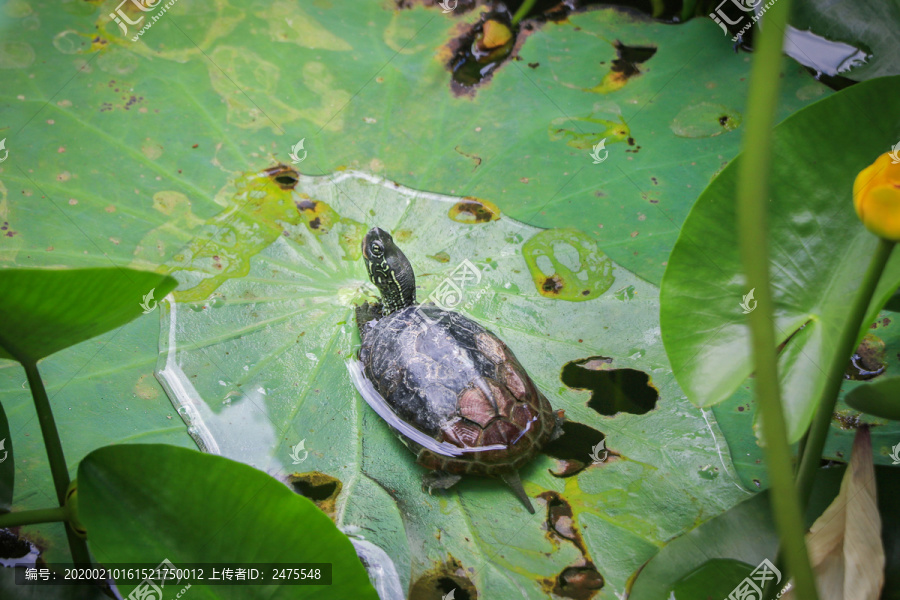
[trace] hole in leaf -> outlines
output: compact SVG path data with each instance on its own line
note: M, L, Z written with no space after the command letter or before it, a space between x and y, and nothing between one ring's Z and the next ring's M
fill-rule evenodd
M844 375L845 379L856 380L870 380L882 374L886 370L885 344L883 340L872 334L866 334L850 360Z
M549 491L538 496L547 502L547 530L557 536L571 542L586 556L588 551L574 521L574 514L569 502L555 492Z
M451 42L453 56L448 66L451 72L451 89L458 95L469 93L477 86L490 78L494 70L507 59L516 42L518 30L511 22L511 14L501 5L502 9L487 12L468 32Z
M293 190L299 180L299 172L292 167L283 164L279 164L266 170L265 174L278 184L281 189L286 190Z
M593 597L604 585L604 579L592 563L582 566L571 566L566 568L558 575L556 584L553 590L555 595L576 600L587 600Z
M601 432L582 423L567 421L563 423L563 435L547 444L542 448L544 453L560 461L556 470L549 470L552 475L559 477L567 477L577 474L593 463L605 462L608 452L605 447L605 435Z
M553 491L548 491L537 496L546 502L547 512L546 528L551 539L564 540L572 543L582 553L582 558L573 564L563 569L557 577L544 579L542 583L545 591L556 596L571 598L578 600L590 600L604 584L604 579L593 564L584 541L579 531L572 507L565 498Z
M478 596L477 590L459 561L451 557L449 561L439 565L421 575L411 586L408 600L443 600L448 594L453 593L452 598L456 600L477 600Z
M23 557L29 553L31 549L30 544L25 540L21 539L16 535L7 529L0 529L0 558L6 559Z
M657 48L653 47L626 46L617 40L614 45L619 57L613 60L611 66L611 71L621 73L624 78L629 78L641 72L637 66L648 60L655 55Z
M645 372L633 369L609 369L612 359L600 356L596 356L567 363L562 370L561 381L570 388L588 390L593 392L587 406L606 416L612 416L620 412L627 412L633 414L644 414L654 408L659 397L658 390L651 384L649 376Z
M34 543L24 537L20 537L15 533L9 529L0 529L0 568L5 567L11 567L15 565L34 566L40 557L41 551Z
M306 473L296 473L288 476L288 483L296 493L306 497L315 503L326 514L334 514L336 500L342 490L342 482L338 479L326 474L316 471Z

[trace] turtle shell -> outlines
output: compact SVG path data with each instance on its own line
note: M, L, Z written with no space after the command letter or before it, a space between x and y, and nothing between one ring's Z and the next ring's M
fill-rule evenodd
M407 307L365 324L361 329L362 344L359 355L366 376L399 418L439 442L444 442L463 450L455 456L443 455L426 448L398 432L401 438L417 455L417 462L427 468L462 474L495 475L517 469L529 460L552 435L556 426L556 416L547 400L537 388L509 348L493 333L461 314L427 304Z

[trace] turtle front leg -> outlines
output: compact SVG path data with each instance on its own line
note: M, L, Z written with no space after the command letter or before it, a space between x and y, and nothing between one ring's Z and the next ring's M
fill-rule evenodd
M554 419L554 427L550 437L550 441L554 440L560 437L564 432L564 423L566 421L563 408L555 412Z
M368 302L356 307L355 312L357 325L361 339L363 336L365 326L368 322L382 318L383 307L381 303L375 303Z
M454 485L461 479L461 475L449 473L445 471L438 470L426 472L422 477L422 487L423 491L427 491L430 496L433 488L446 490Z

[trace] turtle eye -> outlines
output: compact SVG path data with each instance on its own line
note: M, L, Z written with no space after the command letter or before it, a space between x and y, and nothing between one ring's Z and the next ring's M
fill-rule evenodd
M381 242L377 241L372 243L370 250L372 255L375 257L381 257L383 253L383 246Z

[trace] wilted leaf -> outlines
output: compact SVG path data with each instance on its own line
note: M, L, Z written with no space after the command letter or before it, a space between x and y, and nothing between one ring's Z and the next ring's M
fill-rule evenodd
M816 579L820 600L878 600L884 581L885 554L882 542L882 523L877 503L877 496L871 444L868 428L858 428L849 466L844 475L838 496L812 526L806 537L806 542L810 560ZM792 590L781 597L787 600L794 600L795 594Z

